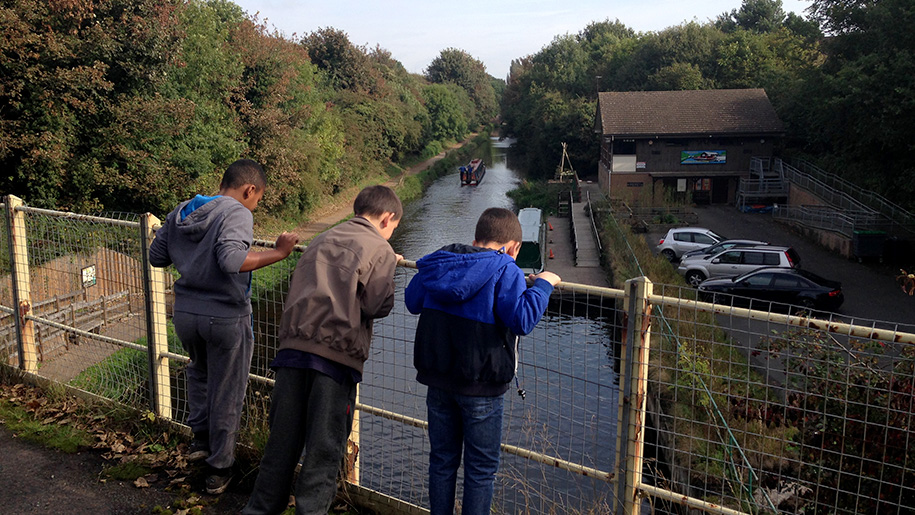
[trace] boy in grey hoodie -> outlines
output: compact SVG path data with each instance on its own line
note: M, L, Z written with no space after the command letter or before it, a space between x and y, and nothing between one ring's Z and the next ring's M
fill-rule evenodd
M226 169L217 196L199 195L178 205L167 217L150 247L149 258L153 266L163 267L174 264L180 275L174 286L175 297L173 321L176 332L191 360L187 368L189 424L194 434L189 461L206 459L209 469L205 482L207 492L214 495L224 492L231 479L234 451L253 350L253 331L250 292L251 271L282 260L290 254L298 239L294 234L284 232L277 238L275 248L264 251L251 251L253 236L253 212L266 189L266 176L262 166L252 160L240 159Z

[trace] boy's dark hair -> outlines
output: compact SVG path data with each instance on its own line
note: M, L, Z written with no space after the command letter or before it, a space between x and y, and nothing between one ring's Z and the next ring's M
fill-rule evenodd
M489 208L481 214L476 226L474 239L478 243L495 243L504 244L510 241L521 242L522 238L522 230L520 222L518 218L512 211L502 208Z
M246 159L239 159L232 163L225 172L220 185L220 189L232 189L241 187L247 184L253 184L258 191L262 191L266 188L267 180L265 172L262 166L254 160Z
M393 220L398 220L402 217L403 211L402 203L394 191L389 187L382 185L367 186L361 190L354 202L353 208L355 216L371 216L376 217L388 212L394 213Z

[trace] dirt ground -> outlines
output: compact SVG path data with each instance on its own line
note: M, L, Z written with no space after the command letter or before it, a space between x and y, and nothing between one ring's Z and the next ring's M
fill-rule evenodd
M175 503L180 493L166 491L161 487L138 488L128 481L105 480L102 476L104 461L98 452L89 450L70 455L17 439L4 425L0 423L0 484L2 488L2 512L10 514L145 514L161 512L165 509L178 513ZM200 502L208 504L202 511L207 514L239 513L251 493L236 485L219 497L200 495Z

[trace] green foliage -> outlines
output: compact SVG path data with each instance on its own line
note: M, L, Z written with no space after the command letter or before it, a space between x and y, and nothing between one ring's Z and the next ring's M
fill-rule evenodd
M92 436L84 430L79 429L69 424L50 423L46 424L37 419L28 411L5 400L0 400L0 417L4 422L5 427L17 435L15 437L67 453L72 454L91 446L93 442Z
M130 461L104 468L103 474L113 479L123 481L133 481L140 477L145 476L151 473L152 469L137 461Z
M487 123L497 115L497 103L492 78L487 74L483 63L477 60L464 51L453 48L449 48L442 51L430 64L425 72L425 76L428 81L437 84L455 84L463 90L473 102L474 107L473 111L467 114L467 120L475 125Z
M915 436L911 423L911 408L915 399L915 347L906 344L897 350L882 341L852 339L843 343L823 331L797 329L774 335L763 342L764 356L785 368L787 396L786 406L759 404L742 407L744 413L766 412L785 424L799 429L796 439L803 461L815 465L801 469L801 478L817 483L816 503L870 513L896 510L899 499L906 497L899 485L915 485L915 476L912 472L915 455L911 442ZM855 493L848 493L846 473L855 476ZM823 469L836 472L822 474Z
M423 95L429 115L430 123L428 129L428 139L440 141L457 140L462 139L467 130L468 124L468 119L463 108L468 97L463 90L452 84L430 84L423 89Z
M783 9L781 0L744 0L739 10L735 8L731 13L719 15L716 25L724 31L729 32L739 28L750 31L759 32L772 32L785 24L786 14Z
M226 0L114 0L100 4L15 0L0 7L5 36L0 44L0 164L8 171L0 181L0 189L22 196L29 205L86 212L147 210L162 216L194 193L214 194L225 167L240 156L264 163L270 184L260 208L272 219L299 220L322 199L416 158L431 142L458 139L486 112L486 120L496 115L494 87L490 77L476 75L468 91L449 81L447 97L433 120L428 109L423 76L408 73L385 49L354 46L343 31L328 27L294 42L243 13L240 7Z
M557 213L558 197L559 193L570 191L572 187L572 183L549 183L545 181L532 181L524 180L519 184L517 188L507 192L507 196L513 200L514 204L517 208L533 207L538 208L547 216Z

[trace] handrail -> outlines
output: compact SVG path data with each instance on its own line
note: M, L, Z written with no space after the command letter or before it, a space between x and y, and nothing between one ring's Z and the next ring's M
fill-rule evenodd
M572 212L573 200L574 200L573 191L568 192L570 198L569 202L570 210L569 216L570 230L570 234L572 239L573 251L573 255L574 261L577 267L578 261L578 253L579 249L578 242L577 229L575 225L574 216Z
M588 191L586 197L587 195L587 206L588 214L592 231L597 247L599 258L602 254L602 247L601 242L595 220L594 219L594 214L590 195L590 191Z
M870 204L870 207L882 213L896 223L905 226L915 226L915 215L879 194L869 190L865 190L834 174L828 172L803 159L796 159L790 166L810 176L819 178L822 183L834 183L833 188L861 198L861 202Z

